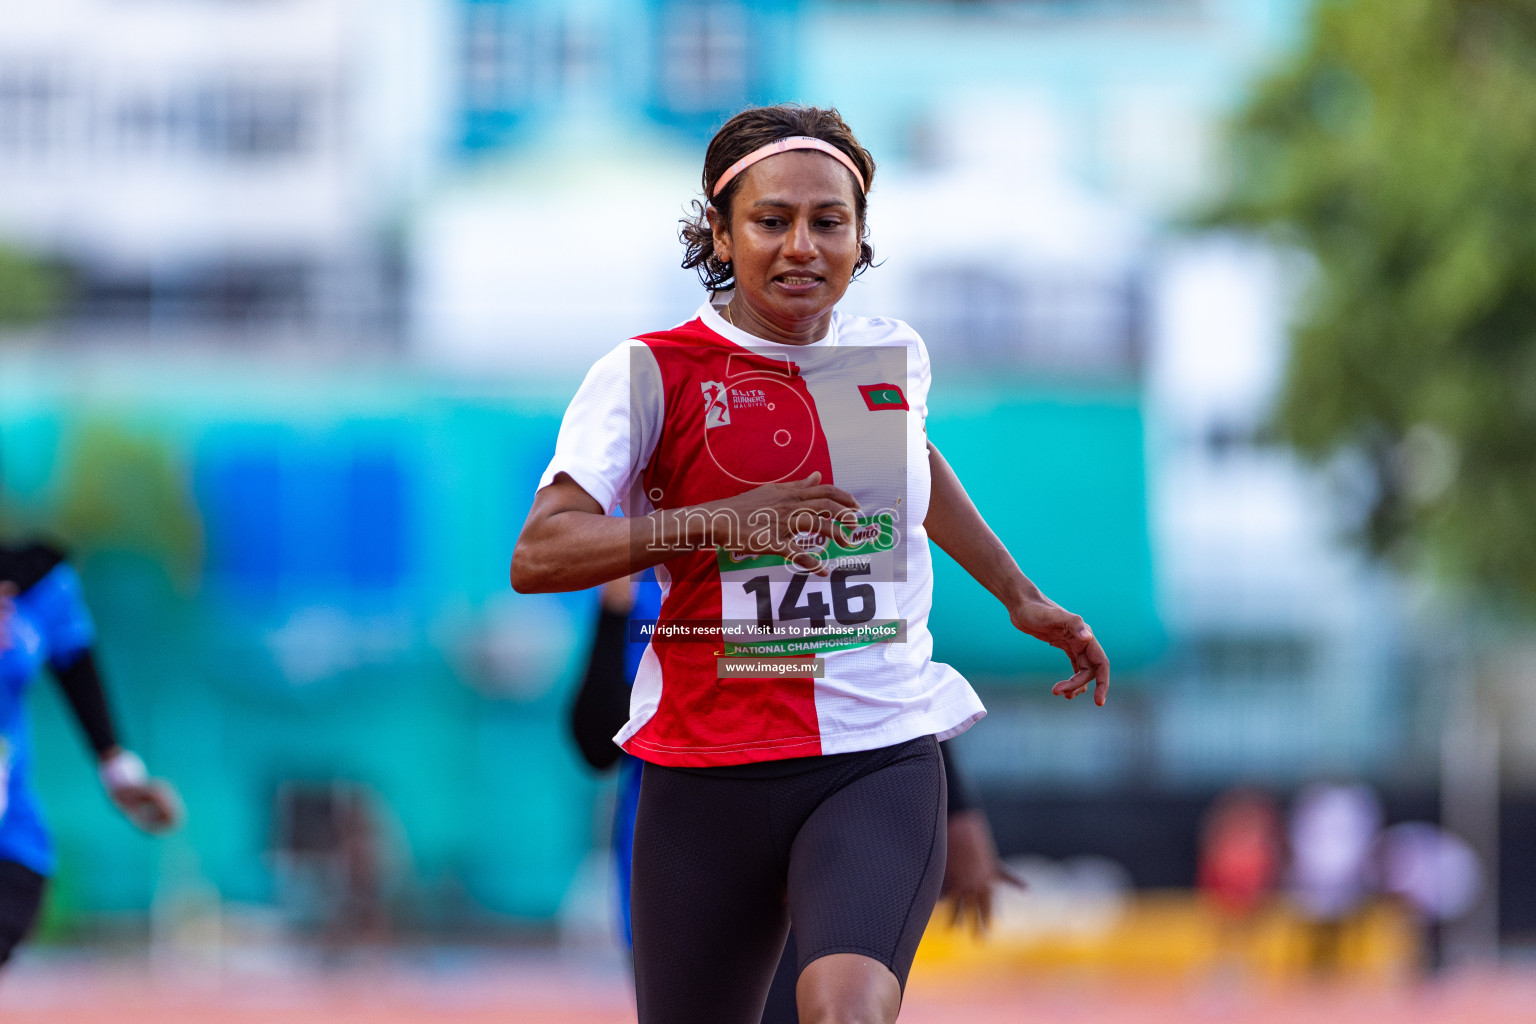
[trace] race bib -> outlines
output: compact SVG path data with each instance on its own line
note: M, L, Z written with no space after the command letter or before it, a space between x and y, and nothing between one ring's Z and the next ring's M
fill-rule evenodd
M896 605L894 584L896 533L890 513L860 518L844 544L833 542L817 553L830 572L826 577L805 572L778 555L739 555L717 548L721 593L723 654L730 656L786 656L827 653L904 640L904 629Z

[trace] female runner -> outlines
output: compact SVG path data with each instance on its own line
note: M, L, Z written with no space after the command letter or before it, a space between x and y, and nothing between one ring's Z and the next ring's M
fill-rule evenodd
M1067 652L1074 672L1052 691L1070 699L1094 684L1097 704L1107 697L1110 665L1088 626L1034 588L984 521L923 429L930 376L924 343L906 323L834 311L854 275L871 264L864 214L875 163L834 110L779 106L746 110L721 127L706 150L702 215L683 224L688 266L697 268L713 297L685 324L623 343L594 365L572 401L512 560L512 584L520 593L585 589L654 565L665 589L657 630L638 670L620 746L646 762L637 815L631 902L640 1024L758 1024L791 918L797 939L799 1013L804 1023L895 1021L917 943L939 894L945 858L945 783L937 741L959 734L986 712L956 671L931 659L929 536L1005 605L1014 626Z
M570 710L571 734L583 757L599 773L619 764L619 782L612 827L612 843L618 886L621 934L626 946L632 946L629 909L632 845L643 762L624 754L612 738L628 722L631 684L646 645L630 637L656 618L660 603L659 585L649 571L635 581L625 578L602 586L600 608L584 678ZM947 741L939 744L946 784L947 816L947 853L940 897L949 903L952 926L968 920L974 932L983 932L990 923L993 887L997 882L1023 888L1023 881L999 860L989 823L983 811L971 799ZM761 1024L800 1024L795 996L798 967L797 945L791 928L768 995Z

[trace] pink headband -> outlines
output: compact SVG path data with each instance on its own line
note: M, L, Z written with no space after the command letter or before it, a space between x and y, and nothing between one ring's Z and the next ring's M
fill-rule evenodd
M816 150L834 158L852 172L862 193L866 191L863 176L853 161L839 149L823 140L802 136L795 136L781 139L758 148L736 162L717 179L710 197L717 197L733 178L754 164L768 157L792 150Z

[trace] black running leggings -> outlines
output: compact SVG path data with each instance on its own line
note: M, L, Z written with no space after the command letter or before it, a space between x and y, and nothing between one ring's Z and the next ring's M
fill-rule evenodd
M797 975L813 960L834 953L856 953L876 959L891 970L903 988L920 939L938 897L945 862L946 806L944 770L936 741L930 736L878 750L713 769L645 767L636 824L631 901L639 1024L758 1024L792 918L797 941Z

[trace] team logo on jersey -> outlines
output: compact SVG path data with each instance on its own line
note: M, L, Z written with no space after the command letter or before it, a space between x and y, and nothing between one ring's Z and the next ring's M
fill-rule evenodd
M859 390L869 410L876 411L889 409L908 410L909 406L900 387L887 383L860 385Z
M705 406L705 425L706 429L730 424L731 420L725 385L717 381L703 381L701 385Z
M730 393L730 403L735 409L771 408L766 390L760 388L739 386L732 389Z

